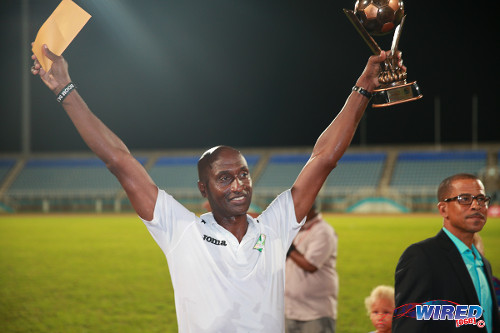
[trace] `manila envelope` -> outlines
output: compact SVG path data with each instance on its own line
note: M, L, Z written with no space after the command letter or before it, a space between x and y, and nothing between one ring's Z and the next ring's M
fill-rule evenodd
M52 65L52 61L45 56L42 51L43 44L46 44L53 53L60 56L88 21L91 16L71 0L63 0L41 27L38 32L32 47L32 50L44 70L49 71Z

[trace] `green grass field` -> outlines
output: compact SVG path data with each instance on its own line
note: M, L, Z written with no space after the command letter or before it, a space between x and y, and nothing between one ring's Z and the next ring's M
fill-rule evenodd
M177 327L173 298L166 259L139 219L132 215L90 215L0 215L0 332L7 332L177 332ZM340 278L340 288L338 332L368 332L371 327L364 308L364 299L373 287L379 284L393 284L395 267L400 254L409 244L434 235L441 226L441 219L435 215L398 215L374 216L352 215L326 215L327 219L335 228L339 236L338 270ZM493 266L494 275L500 276L500 218L490 218L482 233L486 254Z

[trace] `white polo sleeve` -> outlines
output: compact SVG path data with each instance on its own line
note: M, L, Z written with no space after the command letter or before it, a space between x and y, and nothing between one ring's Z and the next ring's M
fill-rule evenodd
M187 209L170 195L163 190L159 189L157 199L155 206L153 219L149 221L142 219L153 238L165 254L166 255L176 244L186 228L193 223L195 223L198 218L195 214Z
M299 224L296 219L295 209L290 189L288 189L275 198L271 204L266 209L257 219L261 219L263 223L274 231L281 240L282 240L285 252L287 251L291 243L302 226L305 222L306 218L304 218Z

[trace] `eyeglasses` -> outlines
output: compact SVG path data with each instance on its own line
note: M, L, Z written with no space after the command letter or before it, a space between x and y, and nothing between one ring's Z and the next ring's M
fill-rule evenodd
M455 197L449 198L443 200L444 202L448 202L452 201L457 200L459 204L464 205L471 205L475 198L479 206L484 206L488 207L491 197L482 195L474 196L470 194L461 194Z

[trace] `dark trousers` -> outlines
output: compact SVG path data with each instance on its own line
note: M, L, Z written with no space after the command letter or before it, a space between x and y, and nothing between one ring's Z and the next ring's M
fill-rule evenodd
M333 318L327 317L323 317L318 319L309 321L301 321L289 319L285 319L285 333L335 333L336 322Z

